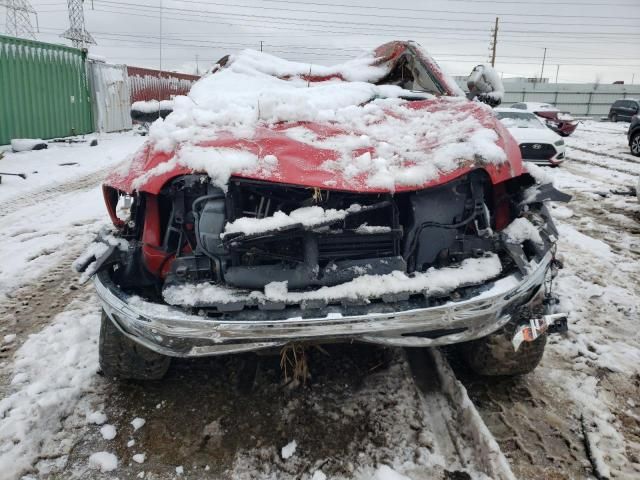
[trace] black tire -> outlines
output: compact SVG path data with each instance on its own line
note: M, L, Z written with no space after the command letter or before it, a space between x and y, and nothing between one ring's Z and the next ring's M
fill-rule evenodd
M170 357L161 355L127 338L113 323L104 310L102 313L99 343L99 361L101 369L105 376L137 380L154 380L161 379L167 371L171 361Z
M618 120L617 114L613 113L612 115L611 113L610 120L611 122L616 123Z
M498 332L465 345L464 352L465 359L467 363L475 373L487 376L515 376L529 373L535 369L542 359L547 339L546 334L541 336L533 342L524 342L516 353L511 342L512 334L508 334L504 328Z
M630 148L631 154L635 156L640 157L640 131L638 131L632 135L630 142Z
M535 369L542 359L547 339L546 333L532 342L523 342L517 352L513 348L512 339L517 327L533 318L539 317L544 313L543 292L540 288L537 293L531 298L527 304L520 307L513 314L512 320L499 330L487 336L463 345L463 352L466 362L475 373L488 376L514 376L529 373Z

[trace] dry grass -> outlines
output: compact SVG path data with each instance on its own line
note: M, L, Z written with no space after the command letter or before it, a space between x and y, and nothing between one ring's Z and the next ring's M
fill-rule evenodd
M310 345L298 343L290 343L281 348L280 355L280 365L285 377L285 382L297 385L301 384L305 385L307 380L310 378L310 374L307 351L311 347L315 348L326 355L329 355L327 351L319 345Z

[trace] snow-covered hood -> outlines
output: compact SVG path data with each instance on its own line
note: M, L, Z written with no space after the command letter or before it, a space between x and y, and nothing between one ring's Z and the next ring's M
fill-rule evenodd
M550 143L552 144L561 139L561 137L548 128L513 127L509 127L508 129L512 136L516 139L518 143Z
M224 68L219 66L193 86L189 96L175 98L173 114L152 124L149 143L133 156L131 164L110 176L106 184L128 193L134 190L157 193L167 181L178 175L193 172L205 172L223 189L231 176L326 189L380 192L412 190L444 182L476 168L485 168L496 182L521 174L522 166L518 146L486 105L466 100L452 82L426 53L413 43L395 42L381 47L372 53L335 67L321 67L293 63L254 51L247 51L224 60ZM438 96L413 93L394 85L376 85L403 56L411 55L435 76L443 94Z

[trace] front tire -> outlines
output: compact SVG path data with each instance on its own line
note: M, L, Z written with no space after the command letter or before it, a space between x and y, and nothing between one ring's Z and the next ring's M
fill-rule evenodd
M503 328L497 332L483 338L474 341L464 347L464 356L467 363L476 374L488 376L515 376L529 373L535 369L542 359L547 339L546 333L532 342L524 342L516 352L511 342L513 331Z
M637 131L632 137L630 143L630 148L631 154L635 156L640 157L640 131Z
M614 123L616 123L618 120L617 113L616 115L615 113L610 116L610 121Z
M488 376L515 376L529 373L535 369L542 359L548 336L545 333L532 342L523 342L517 352L513 348L512 339L518 326L527 322L532 318L542 315L544 311L542 291L540 289L527 304L520 307L513 315L512 320L499 330L485 337L473 341L463 345L463 354L466 362L475 373Z
M157 353L129 339L116 327L103 309L101 320L101 325L99 343L99 363L104 375L121 379L144 380L154 380L161 379L167 371L171 362L171 358Z

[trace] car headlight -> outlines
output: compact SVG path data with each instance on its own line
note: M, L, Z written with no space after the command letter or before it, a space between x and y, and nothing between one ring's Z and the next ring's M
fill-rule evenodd
M559 140L553 143L555 144L553 145L560 146L564 145L564 140L561 139Z

